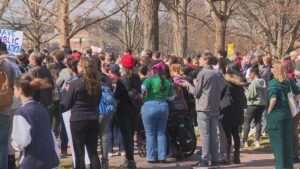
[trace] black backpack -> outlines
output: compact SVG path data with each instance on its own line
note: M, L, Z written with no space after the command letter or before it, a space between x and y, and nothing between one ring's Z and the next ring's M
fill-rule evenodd
M141 94L135 87L139 87L137 86L134 87L133 84L134 83L133 80L135 79L129 79L125 77L121 77L120 79L126 88L128 92L129 97L131 102L138 111L141 110L142 104L143 104Z

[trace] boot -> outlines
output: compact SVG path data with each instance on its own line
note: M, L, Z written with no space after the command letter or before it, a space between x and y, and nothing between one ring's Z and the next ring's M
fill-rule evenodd
M227 154L226 152L226 165L230 165L231 164L230 153L229 151Z
M235 152L234 155L234 159L233 160L234 164L241 164L240 159L240 153L239 152Z
M109 169L109 163L107 159L102 158L101 161L101 169Z
M192 165L193 168L202 167L208 167L209 164L208 161L206 161L201 158L196 164Z
M118 169L137 169L135 161L131 160L127 160L127 158L124 162Z
M16 169L16 164L15 155L9 155L8 158L8 169Z

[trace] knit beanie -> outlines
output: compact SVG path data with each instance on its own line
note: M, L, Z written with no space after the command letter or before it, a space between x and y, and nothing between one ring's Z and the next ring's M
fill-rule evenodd
M134 67L134 58L132 54L124 54L121 59L121 62L120 62L122 66L129 69L133 69Z

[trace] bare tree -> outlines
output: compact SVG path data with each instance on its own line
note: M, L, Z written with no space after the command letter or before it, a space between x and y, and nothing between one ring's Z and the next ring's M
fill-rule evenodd
M143 0L142 3L143 16L144 26L144 49L148 49L158 51L159 49L159 23L158 12L159 8L160 0Z
M1 0L3 1L0 5L0 20L7 9L9 5L10 0Z
M107 12L103 9L110 1L102 0L93 0L89 1L85 0L56 0L56 6L58 10L57 12L54 12L50 9L37 3L33 0L29 0L32 2L46 10L49 14L50 13L57 18L56 28L59 34L60 44L61 46L65 45L70 46L70 39L76 35L79 32L88 28L93 25L102 21L118 13L129 4L133 0L129 0L124 6L114 9Z
M113 37L120 41L124 46L125 47L134 50L140 47L141 42L142 40L142 36L143 24L141 20L141 16L139 15L140 7L140 0L136 0L121 10L120 14L121 32L122 33L118 35L109 29L105 29L103 25L101 28L111 35ZM120 8L130 1L127 0L115 0L116 3Z
M215 26L215 45L214 49L215 53L216 54L219 49L225 49L225 43L227 23L230 17L237 8L245 1L241 0L204 0L205 5L208 11L214 22Z
M118 42L113 45L115 46L119 46L117 45L121 43L122 48L128 48L134 50L141 48L142 41L143 35L143 24L141 19L140 10L141 1L139 0L133 0L129 5L122 9L120 13L117 16L116 15L117 19L106 22L105 21L95 25L96 27L100 28L103 32L104 34L108 34L109 38L113 38L118 41ZM127 0L115 0L115 3L120 7L127 3L129 1Z
M287 0L272 0L271 2L266 0L251 0L242 5L240 13L242 17L247 18L249 22L247 23L255 24L256 28L255 32L257 37L258 36L262 38L259 38L263 41L269 53L279 56L283 56L284 54L289 52L295 48L294 43L295 45L296 40L300 38L300 14L298 10L294 10L300 7L299 1ZM245 31L244 34L248 34Z
M22 29L24 33L24 36L28 38L33 44L33 49L36 51L40 51L41 45L48 42L57 36L57 34L49 34L49 32L54 32L54 23L53 16L48 14L44 9L39 6L41 5L46 6L53 6L53 0L46 0L48 1L42 0L21 0L21 3L19 3L15 6L10 6L8 13L9 17L6 17L9 19L2 19L12 27L16 29ZM19 10L21 5L23 10ZM36 1L33 4L32 1ZM35 5L38 3L39 5Z
M188 0L161 0L161 2L165 5L169 12L172 20L173 34L174 54L177 56L183 57L186 56L187 48L187 12Z

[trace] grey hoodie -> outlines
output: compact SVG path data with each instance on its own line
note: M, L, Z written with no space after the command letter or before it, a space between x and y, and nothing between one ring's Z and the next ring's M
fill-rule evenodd
M252 80L249 86L245 91L245 93L247 100L247 105L267 105L267 92L266 81L265 83L264 79L254 79L256 80Z

